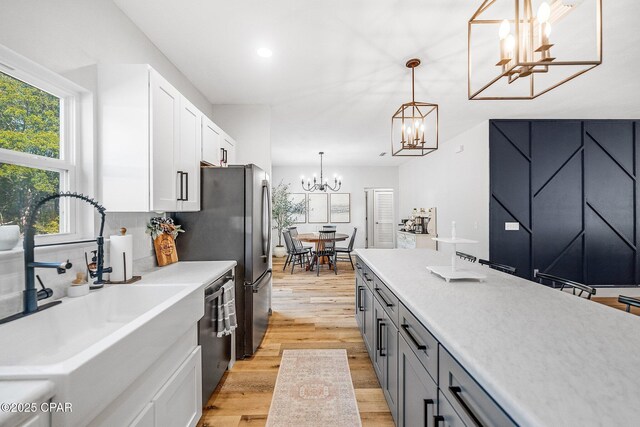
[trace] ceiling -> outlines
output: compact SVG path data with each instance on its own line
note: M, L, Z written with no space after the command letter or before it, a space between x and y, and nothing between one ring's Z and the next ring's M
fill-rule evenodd
M269 104L272 108L272 152L274 165L293 165L318 162L317 151L324 150L326 164L355 165L396 165L408 160L378 154L390 151L390 117L400 104L410 100L410 75L404 64L411 56L420 58L423 64L416 71L416 99L440 104L440 143L483 121L492 118L640 118L640 79L636 76L640 65L640 33L637 29L640 4L637 0L604 1L604 64L533 101L468 101L467 96L467 22L482 1L478 0L427 1L423 0L247 0L233 2L214 0L113 0L123 11L213 104ZM258 56L255 51L263 45L273 50L273 57L266 59Z

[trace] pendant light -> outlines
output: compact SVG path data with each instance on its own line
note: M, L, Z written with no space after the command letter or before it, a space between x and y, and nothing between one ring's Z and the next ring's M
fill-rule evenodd
M485 0L468 22L468 98L474 100L533 99L561 85L602 63L602 0Z
M342 177L338 177L337 175L334 175L334 185L332 186L328 184L328 179L324 178L323 173L323 158L324 152L319 152L320 158L320 178L318 183L317 178L315 173L313 176L313 185L308 177L305 184L305 177L301 175L301 181L303 190L311 192L318 191L322 191L326 192L328 190L334 191L338 191L341 187L342 181Z
M422 64L418 58L407 60L406 67L410 69L412 78L411 83L411 89L412 97L411 102L405 103L401 105L392 117L392 156L424 156L438 149L438 105L425 102L419 102L415 101L415 68Z

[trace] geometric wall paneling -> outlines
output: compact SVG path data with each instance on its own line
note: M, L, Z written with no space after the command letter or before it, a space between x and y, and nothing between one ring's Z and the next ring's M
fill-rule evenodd
M530 178L529 137L529 123L509 123L505 126L494 122L490 127L490 137L491 145L490 152L495 155L490 156L490 171L491 195L515 218L513 219L527 227L531 225L529 184Z
M638 122L622 120L492 120L490 127L490 256L492 260L511 265L518 263L518 275L531 279L534 269L593 285L625 285L640 284L640 255L638 246L640 230L640 195L638 191L637 166L639 159ZM504 222L523 221L520 231L504 231Z

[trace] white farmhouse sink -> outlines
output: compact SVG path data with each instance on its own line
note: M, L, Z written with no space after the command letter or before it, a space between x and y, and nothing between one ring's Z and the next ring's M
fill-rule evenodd
M141 374L180 337L203 316L203 294L198 286L119 285L93 292L85 297L63 300L62 304L32 315L0 326L0 379L51 379L56 385L55 402L71 402L74 411L61 417L54 414L54 425L76 426L84 424L92 419Z

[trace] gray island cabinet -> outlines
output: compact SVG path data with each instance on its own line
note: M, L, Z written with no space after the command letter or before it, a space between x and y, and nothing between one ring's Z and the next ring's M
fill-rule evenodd
M464 267L481 271L488 276L485 282L446 282L426 270L427 265L448 265L449 256L429 250L358 249L356 260L355 306L357 322L380 384L396 425L404 427L431 426L471 427L486 426L635 426L640 418L640 386L636 383L640 376L640 318L541 285L465 262Z

